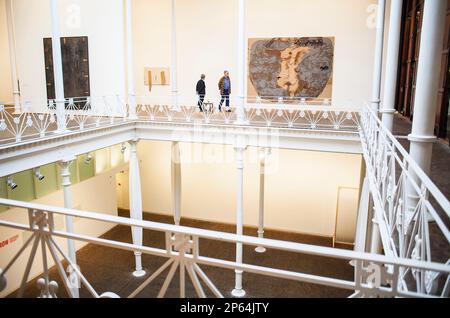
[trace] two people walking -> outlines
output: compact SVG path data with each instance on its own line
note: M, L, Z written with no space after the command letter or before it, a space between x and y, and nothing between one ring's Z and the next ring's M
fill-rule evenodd
M224 71L224 75L222 77L219 81L218 86L221 96L221 100L219 104L219 111L222 111L222 106L224 102L228 113L232 111L229 109L230 105L231 83L228 71ZM204 100L206 93L205 75L202 74L200 79L197 83L196 87L196 91L199 99L198 102L198 106L201 112L203 112L203 108Z

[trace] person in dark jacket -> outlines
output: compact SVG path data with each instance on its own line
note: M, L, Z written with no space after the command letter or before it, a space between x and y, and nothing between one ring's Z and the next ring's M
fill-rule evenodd
M206 93L205 76L203 73L201 76L201 78L197 83L196 88L196 92L199 98L198 105L200 112L203 112L203 106L204 100Z
M220 93L222 97L220 102L219 105L219 111L221 111L221 106L225 100L226 104L227 112L230 112L229 108L230 104L231 84L231 82L228 71L224 71L224 75L220 80L218 84Z

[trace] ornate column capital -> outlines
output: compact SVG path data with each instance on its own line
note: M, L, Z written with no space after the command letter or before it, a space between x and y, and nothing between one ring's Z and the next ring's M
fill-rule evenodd
M132 156L137 154L137 145L140 140L141 139L135 138L132 139L128 141L128 142L130 146L130 153Z
M259 148L259 156L260 162L263 166L265 164L268 158L271 154L272 153L272 149L269 147Z
M72 156L68 156L61 159L58 163L61 168L61 175L63 178L67 176L67 177L70 176L69 168L73 161L74 162L76 159L76 157L71 155ZM69 180L69 184L70 186L70 182ZM63 181L64 183L64 180Z
M136 144L141 140L138 138L134 138L128 141L128 142L130 145L134 143L135 144Z

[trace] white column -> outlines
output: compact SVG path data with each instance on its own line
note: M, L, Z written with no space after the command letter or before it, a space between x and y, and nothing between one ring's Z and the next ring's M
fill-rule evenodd
M135 139L129 142L130 146L129 173L129 185L130 207L130 218L137 220L142 220L143 218L142 208L141 185L140 176L139 161L137 153L137 144L139 140ZM134 252L136 266L132 276L141 277L145 275L145 272L142 267L142 252ZM143 229L140 227L132 227L132 234L133 244L137 245L142 246L143 240Z
M245 117L244 112L245 100L246 70L245 64L246 62L246 10L247 0L239 0L239 6L238 47L238 83L236 113L237 117L236 122L237 124L241 124L245 123Z
M395 111L395 103L397 83L398 67L400 45L400 41L402 18L402 8L403 0L392 0L391 5L387 54L384 93L381 110L383 123L388 130L392 131Z
M265 182L265 172L266 158L270 151L269 149L260 149L260 169L259 192L259 207L258 230L258 237L263 239L264 235L264 216ZM259 246L254 249L258 253L263 253L267 251L263 246Z
M379 109L381 89L382 68L383 54L384 29L385 13L385 0L379 0L378 3L377 24L376 41L374 64L372 95L372 100L371 104L374 111Z
M423 169L425 173L429 174L430 170L433 143L435 142L434 130L436 113L437 96L438 94L440 70L443 48L446 17L447 2L442 0L426 0L424 7L418 66L414 107L414 113L412 127L412 131L408 138L410 142L410 154L414 161ZM415 191L408 187L407 192L408 196L407 208L414 209L417 202ZM410 171L414 177L414 173Z
M133 33L132 22L133 24L132 15L132 0L126 0L126 41L127 63L127 100L129 107L129 119L137 119L137 113L136 106L137 108L136 100L134 80L134 64L133 37Z
M67 131L66 125L65 112L65 108L64 85L63 78L62 59L61 54L60 31L59 21L58 6L58 0L50 0L51 10L52 38L52 49L53 61L54 75L55 93L56 105L57 127L57 133L63 133Z
M236 235L243 235L243 180L244 158L244 152L247 147L239 146L235 148L236 156L237 178L236 206ZM232 295L235 297L244 297L246 293L242 285L242 278L243 270L235 270L235 287L232 291ZM236 263L242 263L243 259L243 247L242 243L236 243Z
M180 111L178 104L178 82L177 75L178 69L177 64L178 66L177 59L177 39L176 8L176 0L172 0L172 5L171 28L171 76L172 98L172 108L176 111Z
M175 225L180 225L181 217L181 162L180 147L179 142L172 142L171 168L171 177L172 199L172 205L174 220Z
M73 157L69 157L64 159L59 162L61 170L61 178L64 197L64 207L68 209L72 209L72 198L71 187L70 172L69 168L71 164L77 158ZM68 246L68 256L71 262L75 265L77 264L76 259L76 250L74 241L70 239L67 240ZM66 216L65 218L66 228L67 233L74 233L73 216ZM79 298L79 292L78 288L74 287L70 289L75 298ZM76 272L74 272L70 275L76 275Z
M361 192L358 209L357 222L354 250L361 252L365 252L365 248L366 244L368 223L370 202L370 190L369 179L367 174L363 181Z
M10 60L11 70L11 77L13 93L14 109L16 114L21 112L20 99L19 83L17 67L16 56L15 26L14 23L14 14L12 0L5 0L6 11L7 27L8 31L9 49Z
M382 250L382 246L381 235L378 223L373 216L372 222L370 248L370 253L379 254L381 254Z

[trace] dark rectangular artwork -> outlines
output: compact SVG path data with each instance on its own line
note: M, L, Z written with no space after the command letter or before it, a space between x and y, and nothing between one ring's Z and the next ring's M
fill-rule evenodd
M63 70L64 92L65 98L69 98L86 97L90 96L89 52L88 41L88 37L63 37L61 40L61 53ZM44 48L45 68L47 92L47 99L55 99L55 88L52 49L52 38L44 38ZM82 107L85 104L80 102L78 106Z

